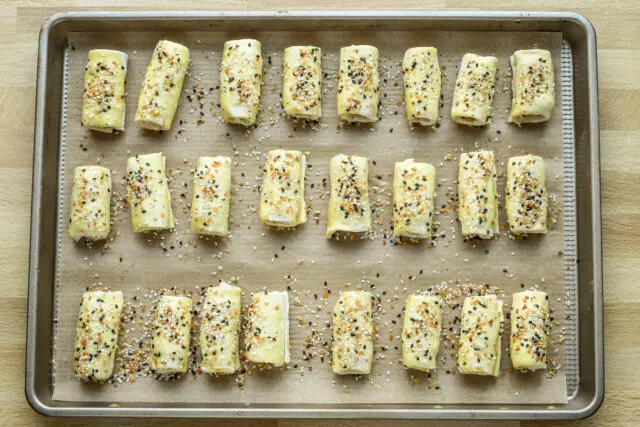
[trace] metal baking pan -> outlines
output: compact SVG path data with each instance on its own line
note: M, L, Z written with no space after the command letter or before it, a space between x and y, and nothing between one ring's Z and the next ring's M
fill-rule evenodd
M574 419L587 417L597 411L604 399L604 363L598 107L597 88L596 38L594 28L583 16L572 13L471 12L82 12L55 14L44 24L40 35L35 132L29 288L26 379L26 397L32 407L42 414L56 416L149 416L243 418L381 418L414 419ZM80 403L53 400L52 369L53 337L55 318L55 271L57 248L58 165L61 147L64 67L64 55L70 31L216 31L242 28L248 31L293 29L403 30L422 29L453 31L541 31L562 32L563 38L562 111L570 126L565 126L565 168L569 168L572 179L564 183L571 186L576 197L565 204L565 215L575 219L576 238L566 243L566 252L576 254L570 280L576 285L565 290L574 293L573 320L567 327L573 337L566 350L566 364L574 367L567 374L568 403L564 405L510 405L508 409L495 405L471 405L453 404L436 406L387 404L383 405L242 405L152 404L124 403L112 408L108 403Z

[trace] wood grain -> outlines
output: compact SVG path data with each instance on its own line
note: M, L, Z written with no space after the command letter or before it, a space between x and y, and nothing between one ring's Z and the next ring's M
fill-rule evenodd
M628 368L637 365L637 355L640 343L640 290L636 279L640 276L640 198L630 190L640 183L640 122L636 115L640 108L640 79L636 76L640 63L640 50L636 41L640 38L640 2L629 1L567 0L519 1L513 0L487 0L481 4L484 10L527 10L556 11L571 10L585 15L596 27L598 41L601 142L605 307L606 396L604 404L598 414L583 422L525 422L483 423L479 425L537 426L542 425L637 425L640 421L640 383ZM0 275L2 282L0 301L0 412L2 425L111 425L115 420L55 419L41 417L28 407L24 394L24 376L27 282L33 130L38 33L44 20L54 12L72 10L95 10L95 3L87 0L6 0L0 4L0 46L6 57L0 64L0 237ZM400 0L392 3L381 0L344 0L340 3L305 0L187 0L180 3L168 0L106 0L99 3L102 10L291 10L354 9L440 10L444 9L473 10L478 4L477 0ZM265 420L261 421L221 421L215 425L244 427L257 426L384 426L387 422L358 422ZM159 423L154 420L118 419L118 425L149 425ZM211 425L211 421L184 421L166 420L167 425ZM403 426L422 425L414 422L398 422ZM437 425L464 425L468 423L446 422Z

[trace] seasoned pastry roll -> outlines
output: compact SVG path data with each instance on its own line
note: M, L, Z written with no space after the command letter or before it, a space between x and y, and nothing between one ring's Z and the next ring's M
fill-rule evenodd
M202 357L201 371L205 373L216 374L233 374L241 366L238 354L241 308L241 289L223 282L218 287L208 287L202 311L202 318L200 332L200 345Z
M158 304L153 327L153 336L151 362L151 368L158 374L184 373L187 371L190 351L190 332L192 319L191 315L192 301L189 297L175 296L163 296Z
M229 230L228 221L231 193L231 161L229 157L217 156L219 157L199 157L193 181L193 196L191 208L191 232L208 235L226 236Z
M464 299L461 316L461 325L457 361L458 369L461 374L467 374L499 376L501 351L501 334L504 320L502 311L503 303L494 295L468 297Z
M328 222L326 235L329 239L337 232L367 232L371 230L372 223L368 192L368 158L339 154L330 160L330 197L328 211Z
M555 92L554 69L550 52L546 50L534 49L516 51L510 58L513 75L512 80L512 105L510 120L519 126L523 123L536 123L548 121L551 117L555 104Z
M307 221L306 207L304 197L306 162L306 156L299 151L273 150L268 153L264 169L264 177L261 189L260 207L259 212L261 221L267 225L282 227L294 227Z
M495 157L493 151L461 153L459 164L458 192L459 200L458 215L461 225L462 235L466 237L478 237L484 239L490 239L499 232L497 201Z
M406 301L405 310L403 321L402 342L403 363L406 367L426 372L437 368L437 361L440 345L440 336L442 328L442 299L436 296L415 294L409 296Z
M548 336L547 331L547 325L549 321L549 314L548 297L546 293L541 291L526 291L513 294L513 301L511 313L511 328L510 353L512 364L515 369L527 369L532 371L546 368Z
M332 369L335 374L343 375L350 374L370 374L373 360L373 315L371 294L366 291L346 291L341 293L340 297L333 309L333 319L332 332L333 336L332 353Z
M506 205L507 217L511 232L516 235L527 233L546 233L548 197L546 187L546 169L544 161L540 156L525 155L510 158L507 166Z
M128 159L127 166L128 197L131 213L131 219L134 232L143 232L168 229L174 227L175 220L171 206L171 199L165 171L165 164L166 160L161 152L144 155L137 155Z
M342 47L340 54L340 67L338 80L337 108L340 119L349 122L361 122L372 123L377 121L378 117L379 87L379 75L378 66L379 58L378 49L372 46L361 45L357 46Z
M412 158L402 162L395 163L393 187L393 198L394 208L393 213L394 235L415 238L427 238L431 236L431 227L434 215L435 183L435 170L433 166L427 163L415 163Z
M156 46L151 60L147 67L145 79L142 84L135 121L137 125L143 128L156 131L170 129L179 102L184 80L188 69L189 61L189 51L185 46L165 40L160 40Z
M453 96L452 119L456 122L464 125L481 126L488 124L493 112L492 104L497 70L497 58L490 56L485 57L469 53L463 56Z
M284 75L282 104L286 114L293 117L312 120L318 120L321 116L321 89L322 83L321 60L321 49L313 46L292 46L285 49L284 54Z
M289 346L289 325L288 314L289 310L288 295L286 291L267 291L252 294L252 300L248 310L248 322L244 342L247 361L262 364L269 364L276 367L281 366L290 361Z
M74 372L77 378L87 381L100 381L109 379L112 375L123 306L123 294L119 291L113 292L93 291L84 293L82 297L77 327L74 356Z
M111 134L114 130L123 131L125 122L125 84L127 69L127 54L119 51L103 49L89 50L87 63L84 76L84 89L82 107L82 123L86 128Z
M222 111L222 118L227 123L240 124L246 126L255 125L260 107L260 101L263 72L263 66L260 41L250 39L227 41L224 46L220 71L220 104Z
M408 122L428 126L435 125L439 117L440 99L441 94L442 78L437 56L437 49L433 47L417 47L406 50L403 62L403 72L405 92L405 108Z
M77 241L84 237L88 241L107 239L110 229L110 204L112 183L109 169L98 166L82 166L74 168L74 176L72 186L71 204L69 224L69 236Z

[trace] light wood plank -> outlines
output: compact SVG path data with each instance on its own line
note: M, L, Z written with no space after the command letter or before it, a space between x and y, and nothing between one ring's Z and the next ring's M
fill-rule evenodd
M640 198L635 190L640 182L640 80L636 74L640 63L640 49L637 42L640 37L640 3L631 1L563 0L546 0L523 5L521 0L488 0L480 6L488 10L571 10L584 14L594 23L598 34L599 52L603 205L605 300L606 378L607 398L599 413L585 422L550 423L530 422L485 423L479 425L574 425L601 426L636 425L640 417L640 383L633 380L627 367L635 366L640 345L640 285ZM29 408L24 397L24 370L26 315L26 284L29 228L33 126L38 31L47 17L56 11L96 9L95 2L84 0L9 0L0 4L0 47L6 55L0 66L0 204L0 276L3 282L0 297L0 370L0 406L2 410L2 424L11 425L118 425L211 425L211 421L139 420L120 420L52 419L41 417ZM109 0L99 3L102 10L215 10L253 10L386 9L411 10L474 9L479 6L476 0L401 0L392 4L383 0L330 2L320 3L315 0L247 0L235 1L189 0L181 2L166 0ZM386 422L296 421L243 421L215 422L223 426L323 426L390 425ZM400 425L424 425L423 423L401 422ZM437 425L467 425L453 422Z

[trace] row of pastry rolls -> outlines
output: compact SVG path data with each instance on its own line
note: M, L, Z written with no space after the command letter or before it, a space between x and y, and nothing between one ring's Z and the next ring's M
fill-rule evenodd
M77 377L86 381L102 381L110 378L113 372L124 301L122 291L91 291L83 294L78 318L74 357L74 371ZM240 288L223 282L218 286L208 288L203 302L199 340L202 372L215 375L234 374L240 367L240 339L242 319L242 293ZM339 375L371 373L374 355L373 297L368 291L343 291L334 307L332 314L332 371ZM499 376L501 341L504 319L502 302L496 295L468 296L462 306L457 361L460 374ZM264 291L252 294L246 315L243 349L246 360L257 364L282 366L290 362L289 317L289 304L287 291ZM189 297L177 295L163 295L154 309L150 366L158 374L178 374L187 372L190 354L193 302ZM546 368L547 359L549 312L547 293L539 291L526 291L514 294L511 315L510 356L514 369L533 370ZM414 294L406 299L402 329L402 361L407 368L428 372L437 368L442 326L443 300L438 295Z
M154 131L171 129L189 64L189 50L185 46L162 39L157 44L142 83L135 120L138 126ZM220 69L220 103L223 121L250 127L256 123L260 107L263 66L261 43L253 39L230 40L224 44ZM124 104L127 55L119 51L100 49L89 52L85 70L82 112L82 124L91 129L104 132L124 131ZM337 92L337 108L339 117L344 121L372 123L378 120L380 81L378 48L366 45L355 45L341 48ZM549 51L537 49L516 51L511 57L512 78L512 105L510 121L516 124L544 122L550 119L555 103L554 69ZM296 118L318 120L322 115L322 88L321 48L313 46L291 46L284 50L282 105L286 114ZM442 79L437 49L433 47L415 47L407 50L402 63L405 97L405 111L409 122L425 126L435 125L439 119ZM454 90L451 118L458 123L473 126L483 126L490 122L498 63L496 57L466 53L462 59Z
M79 314L75 347L74 370L77 377L86 381L103 381L112 376L123 307L123 293L118 291L91 291L83 294ZM241 289L223 282L218 286L207 289L201 312L201 323L199 341L202 356L201 370L206 373L219 375L236 373L240 366L239 352L241 327ZM244 339L246 359L251 362L276 366L281 366L289 361L288 292L265 291L251 294L251 302L247 310L247 322ZM152 347L150 357L150 367L156 374L178 374L187 372L190 353L193 302L189 297L178 295L163 295L154 308L154 319L152 325Z
M494 151L479 151L475 152L462 153L459 160L458 191L459 204L458 209L458 216L463 236L489 239L499 233L499 225L496 183L497 179ZM547 232L547 220L548 200L545 163L541 157L533 155L524 155L509 158L507 168L507 179L505 192L507 220L512 234L519 236L525 234L542 234Z
M496 295L468 296L462 304L460 320L460 331L457 348L457 365L459 373L489 376L500 376L501 338L504 324L503 303ZM509 352L513 368L521 370L534 370L546 368L550 319L547 293L541 291L531 290L514 294L511 310L511 330ZM402 341L403 362L406 367L427 372L436 369L440 344L440 336L442 328L442 300L439 296L420 294L409 295L406 302L403 322Z
M299 151L278 149L268 152L263 170L259 210L260 219L265 225L288 228L306 223L305 183L306 155ZM499 234L495 158L492 151L462 152L459 162L458 189L458 216L463 236L487 239ZM368 158L359 156L340 154L330 159L330 191L326 237L330 238L336 234L369 232L372 228L372 217L368 191ZM161 152L130 157L127 163L128 200L134 232L158 231L172 228L175 224L165 166L166 159ZM431 165L409 159L395 164L393 176L393 231L396 236L422 239L431 237L435 211L435 168ZM506 210L509 227L514 235L546 232L548 198L546 186L546 170L543 158L533 155L510 157L507 168ZM231 195L231 159L223 156L199 158L193 175L193 194L191 206L191 231L199 234L225 236L230 232L228 223ZM110 228L111 175L108 169L98 166L81 166L74 170L69 229L70 236L75 239L99 240L107 238Z

